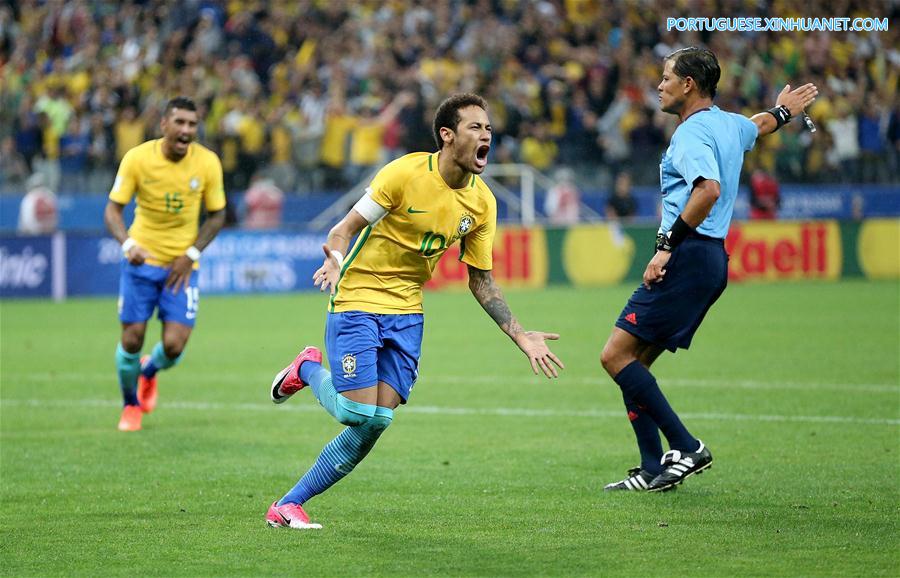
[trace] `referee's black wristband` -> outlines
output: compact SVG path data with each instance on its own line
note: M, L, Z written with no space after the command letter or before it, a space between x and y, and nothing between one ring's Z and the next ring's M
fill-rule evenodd
M790 111L784 104L765 111L771 114L775 119L777 124L775 131L781 128L785 124L789 122L792 118Z
M657 239L656 250L670 252L676 247L690 234L695 230L684 221L680 215L679 215L668 232L658 234Z

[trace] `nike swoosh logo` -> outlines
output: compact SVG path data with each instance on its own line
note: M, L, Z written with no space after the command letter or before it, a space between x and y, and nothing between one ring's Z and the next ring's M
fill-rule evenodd
M147 185L148 184L152 184L158 182L158 179L148 179L143 181L143 184Z
M425 210L417 210L411 207L409 207L407 211L408 213L413 214L427 213L429 211Z

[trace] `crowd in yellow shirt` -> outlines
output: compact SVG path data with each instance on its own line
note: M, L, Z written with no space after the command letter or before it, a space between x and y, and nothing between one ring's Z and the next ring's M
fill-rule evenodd
M848 170L861 182L889 180L897 162L900 115L895 105L898 80L896 33L711 34L701 39L686 33L665 30L665 17L688 15L689 3L675 3L669 15L632 1L565 0L560 2L428 2L428 10L413 0L296 3L235 0L214 6L152 0L120 9L99 0L74 3L15 3L0 8L11 25L2 28L0 63L0 139L14 138L16 152L32 167L74 167L98 175L87 192L101 193L126 149L156 135L162 105L174 94L189 94L200 104L204 124L199 139L222 156L227 191L243 190L255 172L272 170L285 190L344 189L388 161L407 152L430 149L428 111L452 91L472 91L487 95L495 128L495 162L528 162L545 171L568 164L582 177L628 165L654 165L675 125L658 110L655 88L661 56L678 47L704 41L720 56L723 72L717 103L725 109L759 111L790 77L816 81L823 91L810 112L823 130L815 140L786 134L766 141L747 161L748 170L761 165L785 180L844 180ZM780 16L802 15L806 3L780 0L770 10ZM58 147L72 127L87 137L87 147ZM398 110L383 114L401 91L411 96ZM655 170L633 170L637 182L653 182ZM749 3L743 16L765 15L759 3ZM870 3L850 1L848 12L862 14ZM70 155L82 155L84 163L65 163Z

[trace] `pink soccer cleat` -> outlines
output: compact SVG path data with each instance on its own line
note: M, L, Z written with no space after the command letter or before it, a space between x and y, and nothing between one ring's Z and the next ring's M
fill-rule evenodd
M139 405L125 405L122 412L118 426L118 430L123 432L134 431L140 431L142 428L142 411Z
M321 529L322 525L315 523L310 523L309 517L299 504L287 503L281 506L277 506L277 500L270 507L266 515L266 521L270 527L276 528L283 527L298 529Z
M299 373L301 364L307 361L312 361L321 364L323 356L321 350L313 346L307 346L300 353L291 364L278 373L273 380L271 390L271 398L274 403L281 404L294 394L308 385L300 379Z

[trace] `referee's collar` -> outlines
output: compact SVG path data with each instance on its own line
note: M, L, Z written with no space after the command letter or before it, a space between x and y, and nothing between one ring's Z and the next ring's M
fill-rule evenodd
M718 106L712 105L711 106L699 109L693 112L681 122L683 123L685 122L689 119L695 115L702 112L709 111L713 110L714 109L718 110Z

